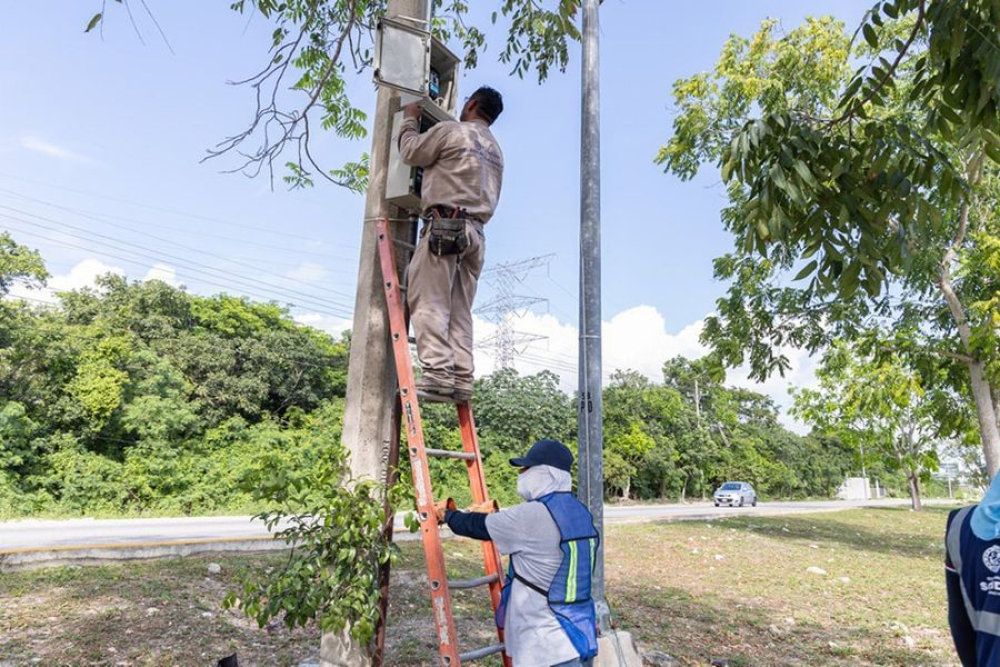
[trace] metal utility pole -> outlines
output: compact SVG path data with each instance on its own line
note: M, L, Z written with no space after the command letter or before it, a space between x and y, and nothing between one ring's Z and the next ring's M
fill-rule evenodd
M376 219L381 217L398 218L400 214L391 210L385 199L385 191L391 136L391 116L399 107L399 94L387 87L379 86L373 123L369 181L362 228L360 258L350 352L342 443L350 453L352 472L355 478L382 481L386 479L386 463L389 454L396 379L390 341L387 308L383 293L375 230ZM369 650L353 641L346 630L340 634L327 633L323 635L320 659L321 667L366 667L371 664ZM386 17L429 18L430 0L388 0ZM400 228L399 235L405 238L408 230Z
M578 449L578 472L580 497L593 515L596 527L601 536L592 583L592 594L597 606L600 628L607 631L609 624L609 614L604 591L603 466L601 323L600 154L599 81L598 31L599 27L599 0L584 0L582 28L582 83L580 253L580 307Z

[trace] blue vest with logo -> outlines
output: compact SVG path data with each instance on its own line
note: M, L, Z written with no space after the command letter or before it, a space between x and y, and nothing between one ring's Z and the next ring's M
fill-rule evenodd
M503 629L512 582L515 578L533 590L547 597L550 608L582 660L597 655L597 630L595 605L591 596L591 579L600 538L594 526L591 512L570 492L556 492L541 497L536 500L544 504L558 527L561 536L560 547L563 554L560 566L547 591L526 580L515 572L511 558L500 604L496 613L497 626Z
M946 544L949 558L960 578L962 595L966 611L972 626L976 632L977 665L1000 665L1000 540L981 540L974 533L970 525L973 506L957 511L947 531Z

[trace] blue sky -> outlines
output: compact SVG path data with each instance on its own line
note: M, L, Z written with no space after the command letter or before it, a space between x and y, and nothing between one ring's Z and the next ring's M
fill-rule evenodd
M143 40L137 37L122 9L109 14L103 37L83 34L83 26L100 5L99 0L41 0L7 5L0 34L0 208L0 226L44 253L57 288L80 286L99 271L113 269L135 278L163 277L205 294L226 291L297 304L293 311L301 320L336 331L347 323L353 306L363 198L326 184L304 191L270 190L266 180L219 173L233 162L198 163L208 146L242 129L251 116L251 91L225 83L251 75L262 65L273 27L259 18L248 21L228 9L229 2L147 0L173 48L171 53L140 9L136 16ZM664 174L652 159L670 134L672 82L712 67L728 34L749 35L768 16L791 28L806 16L832 13L854 27L871 0L783 0L682 2L606 0L601 15L604 299L606 371L618 366L638 368L655 378L661 362L677 353L698 354L697 328L726 287L712 280L712 259L727 251L731 243L718 218L725 197L713 168L689 183ZM507 164L502 202L488 229L487 264L555 253L551 265L525 278L524 294L548 297L549 303L518 321L517 329L550 335L550 341L533 344L521 366L526 372L551 367L572 387L575 346L578 229L579 89L578 50L565 74L555 73L545 85L510 77L496 58L502 44L494 39L477 70L465 74L460 87L465 94L484 82L504 92L506 111L495 127ZM319 137L316 145L332 165L357 157L369 145ZM809 383L812 363L798 355L792 376L760 387L781 401L789 382ZM360 108L372 109L375 91L365 73L351 87L352 98ZM490 370L486 351L479 369Z

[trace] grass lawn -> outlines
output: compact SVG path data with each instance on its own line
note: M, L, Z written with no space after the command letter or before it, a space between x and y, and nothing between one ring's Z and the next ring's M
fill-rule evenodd
M743 517L716 521L609 526L607 538L607 589L618 626L631 630L643 648L660 648L687 665L707 665L711 659L727 659L730 667L787 665L832 666L909 666L956 665L947 631L942 564L945 509L930 507L920 514L892 508L766 518ZM236 613L220 611L219 604L239 567L278 562L280 554L221 555L89 568L63 568L0 574L0 667L27 665L206 666L235 651L242 665L276 667L318 660L318 633L314 627L290 632L279 624L262 629ZM433 665L435 645L418 544L406 543L404 563L394 571L387 665ZM492 631L484 590L457 591L455 603L463 649L490 643ZM455 577L474 576L480 567L477 546L455 538L444 545ZM209 562L222 564L222 574L208 574ZM808 574L808 567L822 568L827 574Z

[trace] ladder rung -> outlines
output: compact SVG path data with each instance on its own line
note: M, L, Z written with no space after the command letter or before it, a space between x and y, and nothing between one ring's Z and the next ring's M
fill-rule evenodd
M452 458L466 460L475 460L475 454L466 452L451 450L446 450L426 448L425 451L428 456L447 458Z
M408 342L412 344L416 344L417 341L415 336L409 336L408 338Z
M467 589L490 584L499 581L499 575L494 574L474 579L449 581L449 588L454 589Z
M459 659L463 662L467 660L474 660L490 656L499 653L504 650L505 646L503 643L486 647L466 652L460 654Z

